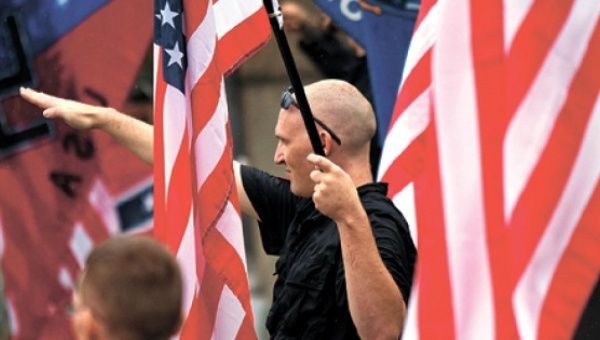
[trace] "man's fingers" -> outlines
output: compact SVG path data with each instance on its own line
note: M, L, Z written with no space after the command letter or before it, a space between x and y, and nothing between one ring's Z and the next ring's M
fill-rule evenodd
M20 90L20 96L29 102L38 106L43 107L43 103L40 98L41 93L34 91L30 89L21 87Z
M334 165L331 161L324 157L312 153L308 155L307 160L311 163L316 166L323 171L330 171Z
M45 109L42 113L45 118L56 118L58 115L58 110L57 110L54 108L47 108L49 109Z
M57 104L56 102L58 98L39 92L33 90L28 88L20 88L20 95L26 100L33 104L38 106L42 108L47 108Z
M317 183L321 181L323 174L324 173L319 170L312 170L310 174L310 178L313 182Z

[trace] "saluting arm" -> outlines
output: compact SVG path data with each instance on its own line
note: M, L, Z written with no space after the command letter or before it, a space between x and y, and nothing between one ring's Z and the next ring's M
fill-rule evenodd
M124 114L112 108L95 106L61 98L35 91L31 89L21 88L20 93L24 99L44 110L43 115L47 118L59 118L63 120L70 126L77 129L90 129L97 128L107 133L147 163L153 164L153 126L147 123ZM234 161L234 171L237 188L239 194L242 211L250 216L258 219L257 213L252 206L244 189L240 171L240 164Z
M147 163L153 164L153 127L151 125L122 113L112 108L89 105L75 101L60 98L25 88L21 88L20 93L23 98L33 104L43 109L43 115L47 118L59 118L63 120L70 126L77 129L91 129L96 128L106 132L131 151Z

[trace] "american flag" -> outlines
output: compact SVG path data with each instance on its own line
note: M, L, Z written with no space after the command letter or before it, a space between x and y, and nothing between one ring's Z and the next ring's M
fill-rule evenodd
M270 34L267 18L260 2L255 0L155 0L155 46L154 50L155 70L155 234L175 253L182 267L185 282L184 297L184 311L186 318L179 336L183 339L214 339L255 338L249 293L240 215L232 169L232 150L223 75L266 42Z
M442 0L423 2L406 63L403 82L400 88L380 164L380 179L390 182L390 195L408 218L418 242L419 258L404 338L418 338L501 339L570 338L600 273L600 192L598 184L600 173L600 2L585 0L536 1L532 0Z

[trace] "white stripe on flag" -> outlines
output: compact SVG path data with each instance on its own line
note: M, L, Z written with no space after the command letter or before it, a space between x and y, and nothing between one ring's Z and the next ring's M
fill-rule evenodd
M163 116L164 149L165 183L165 193L169 192L171 177L175 161L181 145L186 127L187 115L189 111L189 106L186 99L182 93L174 87L167 85L164 101ZM183 142L189 143L187 140Z
M529 11L533 3L533 0L505 0L503 8L504 12L503 11L504 45L504 49L507 54L509 51L515 36L522 23Z
M504 145L503 151L505 180L504 193L505 220L509 222L519 198L532 173L547 142L558 115L568 94L568 88L582 60L597 22L600 11L600 1L584 1L575 2L567 20L527 95L519 107L509 126Z
M206 15L204 19L190 37L187 42L187 49L189 52L187 56L188 60L188 68L189 78L191 81L191 87L194 87L198 80L204 73L211 62L213 57L217 42L216 34L214 25L215 25L214 11L211 0L209 2Z
M221 38L252 14L262 8L262 2L258 1L221 0L219 0L214 5L216 29L219 39Z
M79 268L83 268L85 263L86 258L91 251L94 245L93 241L81 222L77 222L74 226L71 236L69 240L69 247L73 256L77 261Z
M108 189L101 179L96 178L88 194L88 201L103 222L106 229L109 235L114 235L120 231L120 222L115 207L117 203L110 193Z
M429 97L430 91L426 90L416 99L411 103L392 126L386 138L390 141L394 141L393 145L391 144L383 148L380 163L380 177L382 177L390 166L406 149L427 127L430 121L430 105Z
M395 205L402 213L406 220L408 224L411 237L416 248L418 248L418 229L416 208L414 188L414 183L410 182L406 187L393 197L393 201Z
M405 62L401 84L403 84L406 78L412 71L416 65L433 45L437 39L440 27L439 25L440 21L440 7L436 2L432 7L415 32L412 37Z
M199 290L198 279L196 271L196 263L195 238L193 224L193 216L190 212L187 225L179 247L176 256L181 269L184 287L183 292L183 303L182 310L184 315L188 315L195 295L197 290ZM200 257L199 261L200 265L205 266L204 259ZM199 251L200 256L203 256L203 252Z
M402 340L408 340L419 339L419 321L418 317L419 309L419 282L418 277L415 276L412 286L410 301L409 299L407 314L402 335Z
M217 229L234 249L246 267L246 260L245 256L242 223L240 216L230 201L228 201L224 211L216 226Z
M156 44L153 44L153 94L156 95L156 89L158 78L158 64L159 56L161 51L160 47ZM153 99L156 100L156 98Z
M598 97L591 117L585 132L582 145L563 193L544 233L524 273L518 283L513 298L517 325L521 339L537 339L539 323L541 310L556 268L590 198L597 186L600 175L600 115L600 97Z
M225 284L221 293L215 320L214 331L211 338L212 340L231 339L236 339L236 336L240 328L245 316L245 312L240 302L228 286Z
M480 145L471 43L469 1L445 1L443 3L441 25L447 28L441 31L433 56L433 90L435 102L434 109L440 161L440 174L448 250L448 259L455 325L455 337L463 339L475 339L494 338L490 334L495 327L493 298L485 229L485 212L483 204L482 174L480 154Z
M195 173L196 177L197 189L200 190L203 184L213 171L224 153L227 142L227 131L226 126L228 119L228 114L225 90L223 82L221 82L220 96L214 113L207 124L202 130L194 142L194 147L196 167Z

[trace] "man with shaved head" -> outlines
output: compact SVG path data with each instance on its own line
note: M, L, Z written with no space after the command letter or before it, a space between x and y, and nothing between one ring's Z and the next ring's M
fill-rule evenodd
M326 158L313 153L292 88L283 92L275 133L278 140L273 161L285 167L286 178L278 178L251 167L233 164L242 210L259 221L261 238L266 253L278 256L273 301L266 325L273 339L301 338L335 339L358 338L398 338L402 329L413 273L416 252L403 216L386 197L387 188L385 184L373 182L369 159L369 143L377 128L372 107L354 86L340 80L325 80L307 86L305 90L317 124L318 133ZM44 115L51 118L60 117L72 126L80 128L99 128L109 133L145 160L152 162L152 127L108 108L100 108L65 100L24 89L21 93L24 98L45 109Z

